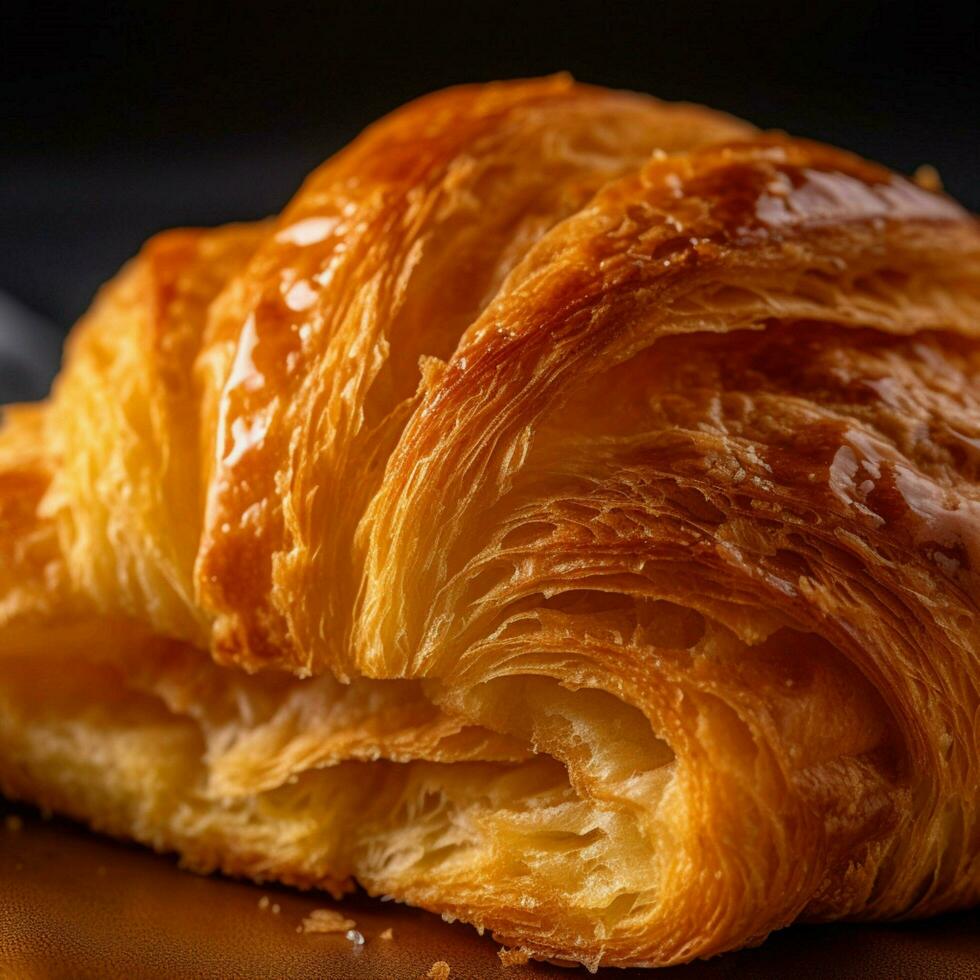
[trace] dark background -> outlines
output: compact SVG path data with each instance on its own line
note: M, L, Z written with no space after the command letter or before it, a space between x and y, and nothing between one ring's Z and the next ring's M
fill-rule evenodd
M655 2L525 0L515 2L258 2L80 3L68 5L7 4L0 18L0 291L65 330L84 309L98 286L152 233L164 227L258 217L279 210L308 171L377 116L415 96L447 84L570 70L579 79L710 104L769 126L843 145L909 173L924 161L936 165L950 192L975 210L980 209L980 185L974 174L980 147L979 3L954 5L856 0L709 3L702 0Z

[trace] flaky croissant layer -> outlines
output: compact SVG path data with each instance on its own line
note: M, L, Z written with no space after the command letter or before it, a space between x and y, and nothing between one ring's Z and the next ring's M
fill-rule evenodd
M181 855L187 865L343 892L354 884L473 923L536 957L615 965L676 963L753 943L791 921L926 915L980 901L980 587L980 229L952 200L825 145L769 135L712 111L578 85L559 77L438 92L389 115L315 172L279 217L261 224L160 234L103 290L70 339L63 370L47 403L9 408L0 438L0 783L4 791Z

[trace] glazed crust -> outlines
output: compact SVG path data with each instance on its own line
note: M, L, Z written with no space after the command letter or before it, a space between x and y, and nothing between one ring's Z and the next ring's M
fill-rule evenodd
M190 866L343 891L352 883L471 922L535 956L614 965L667 965L745 945L794 920L927 915L980 901L978 582L980 555L980 230L953 201L842 151L753 129L712 111L577 85L561 78L448 90L394 112L315 173L280 217L264 224L161 234L104 291L74 334L51 401L10 411L0 441L0 777L4 790L180 854Z

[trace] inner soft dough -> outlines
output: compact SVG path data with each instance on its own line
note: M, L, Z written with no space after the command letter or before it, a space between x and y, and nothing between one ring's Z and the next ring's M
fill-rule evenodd
M103 291L73 335L51 400L9 409L0 438L0 785L3 791L180 855L188 866L344 893L355 885L473 923L536 957L615 965L666 965L746 945L795 920L926 915L980 901L977 564L980 560L980 232L955 203L840 151L755 130L711 111L581 86L561 77L440 92L386 117L314 174L279 218L260 224L161 234Z
M52 657L43 669L44 698L37 704L38 666L31 656L7 652L2 668L4 750L24 767L5 777L8 791L38 796L46 806L93 821L100 830L136 836L162 849L179 849L188 865L200 870L221 869L344 893L355 878L371 890L434 906L496 930L519 920L526 941L553 942L558 921L602 944L617 933L641 935L660 898L659 883L681 856L687 813L675 785L675 755L636 710L604 691L566 688L544 676L499 677L457 696L468 718L487 718L510 739L496 740L490 731L454 725L422 703L411 682L357 681L339 691L316 680L276 680L274 701L260 678L232 674L178 649L144 641L140 664L127 663L140 639L136 634L118 650L87 658ZM426 761L406 761L400 740L413 735L415 755L426 759L424 728L442 728L430 742ZM234 758L248 742L249 771L235 778ZM311 733L319 735L317 748L335 743L326 757L302 750ZM861 699L833 699L839 717L862 707ZM374 742L361 747L366 720ZM401 710L400 724L388 725L388 715ZM363 718L368 700L377 714Z

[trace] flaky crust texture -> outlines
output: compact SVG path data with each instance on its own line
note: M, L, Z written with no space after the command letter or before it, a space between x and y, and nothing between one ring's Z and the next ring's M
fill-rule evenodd
M391 114L314 173L279 217L266 223L160 234L103 291L70 338L63 370L47 403L9 408L0 440L0 783L5 791L182 855L187 865L343 892L354 884L467 921L538 957L608 965L667 965L749 944L796 919L917 917L980 902L980 533L980 234L975 220L949 199L848 153L773 134L707 110L578 85L564 76L438 92Z

